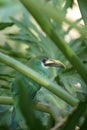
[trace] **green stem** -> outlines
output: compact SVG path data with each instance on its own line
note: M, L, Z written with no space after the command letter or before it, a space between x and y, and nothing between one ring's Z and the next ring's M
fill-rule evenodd
M87 70L79 58L75 53L62 38L55 32L51 25L51 24L48 23L44 17L43 10L45 11L46 8L45 8L40 5L41 6L40 10L39 10L37 5L35 1L29 0L20 0L23 4L33 16L39 24L43 30L54 42L58 48L62 51L67 58L76 69L85 82L87 83ZM59 17L57 17L56 18L59 22Z
M77 104L78 102L78 100L71 95L59 86L53 82L48 79L45 79L47 78L41 76L41 75L30 68L26 66L20 62L6 55L1 52L0 53L0 61L15 69L28 77L32 79L47 89L53 93L57 96L59 97L68 103L73 106Z
M4 96L0 96L0 104L12 105L13 103L13 99L10 97Z

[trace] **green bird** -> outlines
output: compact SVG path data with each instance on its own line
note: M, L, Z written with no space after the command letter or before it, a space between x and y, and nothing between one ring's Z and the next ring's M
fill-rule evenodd
M20 113L20 111L18 107L18 99L17 101L19 93L18 90L18 85L19 85L17 81L18 81L17 79L19 78L20 79L22 84L24 84L27 89L28 92L31 99L34 99L38 91L40 90L41 86L33 80L27 77L22 74L19 74L15 79L12 85L12 91L14 99L14 107L11 118L11 125L10 125L12 130L16 130L17 129L19 124L21 124L20 121L21 123L23 119ZM50 74L49 76L51 69L49 68L53 67L56 67L65 68L65 65L61 62L59 60L51 59L53 58L48 58L44 56L39 56L35 57L30 60L29 61L26 65L37 72L41 74L41 75L46 77L50 77Z

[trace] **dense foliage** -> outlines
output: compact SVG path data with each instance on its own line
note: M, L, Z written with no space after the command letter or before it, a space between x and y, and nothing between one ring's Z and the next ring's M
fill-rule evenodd
M72 0L38 0L38 2L34 0L13 0L15 1L7 0L0 0L0 130L21 130L25 129L32 130L79 130L77 129L85 130L87 127L87 80L87 26L87 19L86 14L87 8L87 4L86 0L81 1L81 0L76 1ZM53 68L50 69L50 74L49 78L42 77L39 72L35 72L35 70L31 70L33 64L30 66L27 65L32 58L45 55L46 57L58 59L64 63L66 67L65 69ZM30 84L35 84L36 81L40 86L43 86L37 93L33 102L29 96L28 89L27 89ZM74 8L75 7L81 12L81 17L73 21L67 18L67 11ZM18 88L20 96L15 97ZM17 106L17 110L15 113L14 107ZM70 33L74 34L71 37ZM26 76L29 81L26 81ZM23 77L19 78L21 74ZM74 35L79 34L76 36ZM75 4L78 3L78 5Z

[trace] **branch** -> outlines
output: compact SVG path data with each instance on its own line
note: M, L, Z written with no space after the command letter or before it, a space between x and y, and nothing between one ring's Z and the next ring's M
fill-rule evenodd
M65 118L61 120L62 121L57 124L52 128L49 130L57 130L63 126L67 120L67 117L65 117Z

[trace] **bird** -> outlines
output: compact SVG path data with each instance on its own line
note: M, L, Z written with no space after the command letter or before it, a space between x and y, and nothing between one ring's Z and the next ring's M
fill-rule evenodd
M12 86L11 90L13 95L14 101L13 109L12 113L10 126L11 130L16 130L19 126L20 123L21 125L20 121L21 123L23 119L20 113L20 111L18 107L18 97L20 94L18 90L18 86L17 79L19 78L21 81L21 83L24 83L26 87L29 94L29 97L34 100L35 97L37 93L41 88L42 86L34 81L34 80L27 77L22 74L17 74L17 75L12 85ZM38 56L31 58L27 63L26 65L32 69L37 72L41 75L46 77L47 78L48 78L51 70L50 68L52 67L56 67L65 68L65 66L61 61L51 58L49 58L45 56Z

